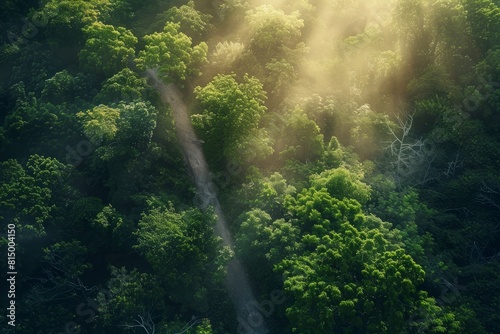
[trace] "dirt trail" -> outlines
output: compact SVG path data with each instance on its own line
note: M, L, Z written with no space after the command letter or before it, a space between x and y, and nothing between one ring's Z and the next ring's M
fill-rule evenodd
M195 133L190 120L188 109L182 99L182 92L173 84L165 84L159 79L156 70L148 70L147 74L152 80L160 95L163 102L171 106L175 124L176 133L186 165L194 181L197 191L197 196L202 207L212 206L218 219L215 228L215 233L222 238L225 245L233 249L232 238L227 226L222 209L218 200L214 185L211 179L210 172L203 153L200 142ZM239 325L235 333L240 334L265 334L269 332L261 314L256 308L256 301L243 267L238 259L234 258L228 265L227 270L226 284L237 313Z

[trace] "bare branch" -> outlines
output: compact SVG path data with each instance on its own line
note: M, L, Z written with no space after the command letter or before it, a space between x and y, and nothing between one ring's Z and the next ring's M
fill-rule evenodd
M410 133L413 126L414 119L414 115L403 110L397 117L398 129L389 129L393 139L385 149L387 150L394 159L393 165L395 169L396 183L400 186L405 182L411 179L413 185L424 184L437 177L432 176L431 168L436 156L433 151L429 151L425 148L430 144L425 140L421 139L415 139L411 138Z
M199 319L194 316L193 316L189 322L181 329L182 330L173 334L181 334L186 333L189 329L198 324L202 322L203 321Z
M448 162L448 167L446 171L443 174L448 177L452 177L455 173L458 168L462 168L463 166L463 160L459 160L459 152L458 150L455 159L452 161Z
M476 197L476 200L480 203L484 205L488 205L492 206L497 209L500 210L500 185L498 184L494 185L490 185L485 182L483 182L479 193Z
M127 329L132 329L141 328L148 334L155 334L156 328L155 324L151 316L151 312L148 312L146 316L137 315L138 319L134 319L132 324L126 324L121 326L126 328Z
M77 275L64 266L64 262L61 257L53 252L49 252L47 256L46 260L42 266L44 277L32 278L39 283L34 285L30 292L29 301L35 304L41 304L52 301L70 299L76 297L74 296L86 297L97 291L97 287L95 286L90 287L85 285Z

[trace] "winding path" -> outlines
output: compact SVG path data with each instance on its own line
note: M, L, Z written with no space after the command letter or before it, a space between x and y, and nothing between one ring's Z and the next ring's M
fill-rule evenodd
M158 76L156 71L151 69L146 72L152 80L164 103L171 106L175 124L176 133L187 168L195 184L197 192L197 197L203 209L212 206L217 217L217 221L214 232L221 237L225 245L233 249L233 242L225 220L224 215L216 194L215 187L211 179L210 172L203 153L200 142L195 133L190 120L188 109L182 98L182 92L173 84L165 84ZM257 303L242 265L235 256L229 263L227 269L226 283L238 317L238 323L237 334L264 334L269 333L264 319L255 306Z

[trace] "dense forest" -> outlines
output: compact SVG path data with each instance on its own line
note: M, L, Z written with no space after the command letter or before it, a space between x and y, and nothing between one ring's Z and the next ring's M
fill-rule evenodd
M3 0L0 6L0 208L3 282L2 289L1 333L108 333L186 334L455 333L500 333L500 0L189 0ZM193 139L183 134L177 109L186 110ZM206 159L207 181L200 182L201 159ZM195 161L186 154L190 147L204 153ZM249 295L239 294L235 286L249 289ZM165 99L165 86L177 97ZM225 223L226 235L217 230Z

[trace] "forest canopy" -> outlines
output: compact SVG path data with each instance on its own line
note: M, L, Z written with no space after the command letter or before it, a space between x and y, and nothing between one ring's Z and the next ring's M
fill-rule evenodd
M499 0L248 0L146 0L7 0L0 3L0 169L1 270L16 278L2 289L1 333L106 333L188 334L455 333L500 333L500 13Z

